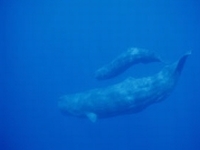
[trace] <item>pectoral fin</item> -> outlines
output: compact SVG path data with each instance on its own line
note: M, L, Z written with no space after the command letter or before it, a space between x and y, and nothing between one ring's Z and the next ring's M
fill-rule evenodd
M86 115L90 121L95 122L96 122L97 118L97 115L94 113L90 113L92 112L86 114Z

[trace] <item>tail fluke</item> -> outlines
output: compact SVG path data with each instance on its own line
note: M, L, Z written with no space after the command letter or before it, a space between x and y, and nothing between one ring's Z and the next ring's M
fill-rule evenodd
M191 51L188 52L182 56L179 60L176 65L176 70L175 68L176 72L175 70L176 73L181 73L185 64L186 61L189 55L191 55Z

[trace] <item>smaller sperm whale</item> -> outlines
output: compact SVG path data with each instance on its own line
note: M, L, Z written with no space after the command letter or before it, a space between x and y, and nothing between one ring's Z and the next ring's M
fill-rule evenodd
M101 88L93 89L88 91L62 96L59 101L58 105L61 111L65 115L69 115L84 118L89 118L93 123L99 118L106 118L115 116L122 115L137 113L143 110L152 104L160 102L167 98L173 90L180 76L183 69L185 63L187 59L190 54L190 51L184 55L176 62L168 65L165 65L163 69L155 75L141 78L136 78L130 77L123 81L117 84L112 85L105 88Z
M115 59L110 63L99 69L95 72L95 78L99 80L104 80L112 78L116 76L117 76L122 73L126 70L133 65L140 63L145 63L158 62L162 62L162 61L159 56L158 56L153 52L145 49L131 48L125 52Z

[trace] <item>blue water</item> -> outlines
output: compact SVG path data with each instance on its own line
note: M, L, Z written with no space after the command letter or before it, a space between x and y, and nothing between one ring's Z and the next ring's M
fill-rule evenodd
M156 0L152 1L144 0L56 0L0 0L0 7L0 53L1 83L2 87L0 91L0 150L170 150L200 150L200 145L200 68L200 11L200 2L196 0ZM91 123L88 119L82 119L64 116L59 111L57 104L59 97L66 94L79 92L94 88L107 86L122 80L122 76L110 81L95 81L94 76L95 70L105 64L130 47L144 48L155 51L168 61L173 62L186 52L192 49L192 54L187 61L181 77L176 88L169 98L162 102L151 106L139 113L131 115L99 120L95 123ZM135 72L133 67L124 77L131 75L139 76L145 74L146 70L154 70L153 66L146 65L138 67Z

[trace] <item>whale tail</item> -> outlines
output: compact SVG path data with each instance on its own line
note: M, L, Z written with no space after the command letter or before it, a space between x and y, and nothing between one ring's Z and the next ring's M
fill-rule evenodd
M181 56L179 60L174 63L167 65L158 73L158 76L164 77L168 76L170 78L167 78L174 81L172 82L176 82L180 76L186 61L189 55L191 55L191 51L190 51L186 53L182 56Z
M191 51L190 51L186 53L175 63L176 65L175 72L173 73L179 73L179 75L182 71L186 61L189 55L191 55Z

